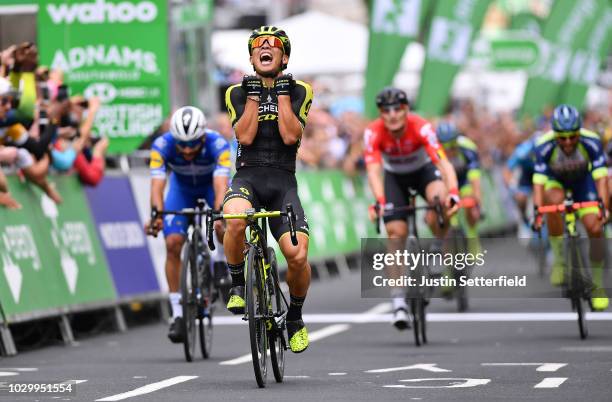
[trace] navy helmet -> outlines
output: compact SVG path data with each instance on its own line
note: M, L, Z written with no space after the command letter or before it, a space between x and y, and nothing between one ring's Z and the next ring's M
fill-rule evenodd
M555 132L567 132L576 131L580 129L582 124L582 120L580 115L576 108L572 106L565 104L561 104L554 109L551 123L552 127Z

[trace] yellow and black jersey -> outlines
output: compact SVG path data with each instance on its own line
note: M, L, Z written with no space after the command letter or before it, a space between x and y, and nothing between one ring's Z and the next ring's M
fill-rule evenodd
M247 146L238 143L236 162L236 169L247 166L263 166L274 167L295 172L296 156L299 142L293 145L285 145L280 134L278 124L278 102L276 92L271 88L263 87L259 105L258 120L258 131L252 144ZM305 127L309 110L312 103L313 93L311 86L303 81L296 80L290 94L293 111L299 120L303 128ZM239 83L230 87L226 92L225 101L233 128L243 114L247 98L246 93Z

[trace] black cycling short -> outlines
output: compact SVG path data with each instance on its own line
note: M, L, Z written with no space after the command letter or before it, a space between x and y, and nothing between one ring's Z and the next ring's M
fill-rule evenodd
M407 206L409 201L409 189L415 189L425 200L426 196L425 190L428 184L437 180L442 180L441 173L431 162L416 171L411 173L403 174L394 173L386 171L384 173L384 187L387 204L394 208ZM408 214L407 211L399 211L388 214L385 214L383 218L385 223L396 220L406 220Z
M223 203L234 198L242 198L247 200L257 209L264 208L268 211L285 210L286 204L291 203L296 216L296 231L309 235L308 223L298 195L296 178L294 173L286 170L267 167L241 167L232 179L230 187L226 193ZM277 242L283 234L289 232L289 225L286 217L269 218L269 228Z

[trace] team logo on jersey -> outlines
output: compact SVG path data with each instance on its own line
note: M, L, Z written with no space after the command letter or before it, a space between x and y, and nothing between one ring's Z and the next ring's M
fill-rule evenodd
M227 151L223 151L219 156L217 164L219 165L223 167L231 167L230 154L230 152L226 150Z
M152 169L156 169L162 167L163 163L163 159L161 155L158 151L153 150L150 155L151 159L150 160L150 168Z
M240 187L240 191L244 194L248 196L250 195L250 192L245 188L244 187Z

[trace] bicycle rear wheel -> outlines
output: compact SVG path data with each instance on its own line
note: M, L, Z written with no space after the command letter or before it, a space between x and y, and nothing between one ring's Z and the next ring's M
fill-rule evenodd
M284 377L285 352L284 325L284 318L280 327L274 323L271 327L271 331L268 332L270 355L273 371L276 382L281 383ZM268 252L270 267L270 271L269 284L270 288L273 293L270 298L271 300L271 313L276 317L280 317L285 311L283 308L283 301L280 287L275 286L279 281L277 262L273 248L268 248Z
M267 375L267 340L266 317L268 308L262 275L261 259L257 255L255 247L251 247L248 251L246 269L246 299L248 316L250 340L252 359L254 371L257 383L260 388L265 387Z
M465 267L463 270L459 270L455 267L452 267L453 271L453 278L457 281L457 285L454 289L458 312L464 312L468 310L468 301L467 290L465 286L459 286L461 276L468 276L469 268ZM453 238L454 254L465 254L467 250L467 239L462 229L453 230L452 234Z
M183 247L182 256L182 263L180 280L181 296L181 302L183 313L183 331L184 337L183 344L185 357L188 362L192 361L195 354L196 336L197 329L196 324L198 313L197 297L196 293L197 289L197 280L196 257L191 243L188 240Z
M423 298L418 297L410 299L410 304L412 319L414 337L416 346L421 346L421 338L424 331L422 327L424 324L423 316L424 318L424 307Z

